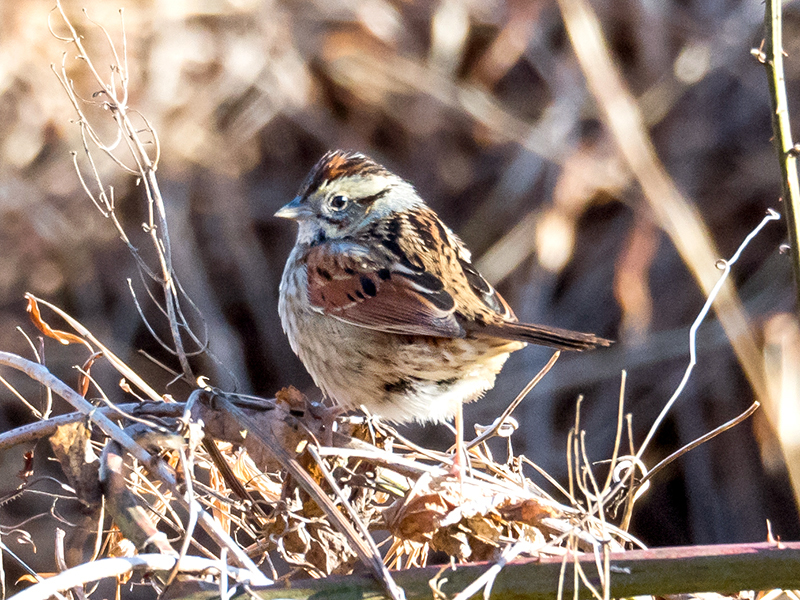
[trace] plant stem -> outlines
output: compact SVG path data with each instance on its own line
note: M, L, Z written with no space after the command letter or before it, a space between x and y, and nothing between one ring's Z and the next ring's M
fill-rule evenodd
M800 542L765 543L662 548L610 554L610 593L612 598L704 592L734 593L743 590L796 589L800 584ZM513 561L505 566L494 581L491 593L492 600L508 600L512 599L541 600L556 598L562 559L557 557ZM295 581L290 588L282 585L253 590L261 600L325 598L329 600L365 600L382 598L383 594L378 583L366 575ZM455 571L437 566L393 572L396 582L405 590L408 600L432 598L431 588L436 587L447 596L462 590L489 568L489 564L471 564L457 567ZM595 556L591 554L580 554L579 559L586 575L593 584L599 582ZM563 593L565 598L573 598L572 558L567 559ZM591 598L589 591L582 587L577 594L579 598ZM214 595L201 593L194 596L192 600L203 600ZM248 599L247 594L239 594L230 600Z
M797 305L796 310L800 311L800 244L800 223L796 209L800 200L800 185L798 181L797 164L798 149L795 149L791 133L787 94L785 84L783 64L782 29L782 15L781 0L766 0L765 21L766 34L762 51L753 51L766 68L771 100L774 141L780 163L782 195L790 244L790 255L794 274Z

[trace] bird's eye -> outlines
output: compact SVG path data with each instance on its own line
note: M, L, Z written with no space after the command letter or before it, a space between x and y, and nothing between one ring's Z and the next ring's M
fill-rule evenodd
M338 211L343 209L348 205L349 200L346 196L342 195L335 195L329 200L329 204L331 208Z

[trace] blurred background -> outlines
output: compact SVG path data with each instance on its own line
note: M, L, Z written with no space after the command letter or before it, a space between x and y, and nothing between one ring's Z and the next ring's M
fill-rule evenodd
M655 207L630 169L576 58L557 2L546 0L184 1L66 0L64 9L75 18L97 65L109 69L113 61L102 33L79 14L82 8L116 40L122 39L118 8L124 8L131 107L141 112L158 132L161 149L158 177L166 199L176 274L204 317L214 360L195 363L218 386L268 396L291 384L316 399L320 396L283 336L277 312L278 281L294 239L294 226L271 215L294 195L307 171L327 149L359 149L407 179L471 249L479 269L501 291L522 320L588 331L619 340L611 349L563 357L515 413L521 424L512 447L566 483L566 441L580 393L589 457L598 461L612 454L622 368L627 370L625 401L637 446L676 387L688 362L688 329L706 298ZM69 47L49 33L62 27L46 0L0 2L0 349L31 355L16 326L32 334L22 295L29 290L67 310L160 390L183 400L189 390L139 353L140 349L169 362L138 317L126 279L145 297L130 253L82 190L69 153L83 148L73 110L50 67L64 63L85 99L96 91ZM686 389L644 457L648 466L745 410L754 401L753 376L764 405L754 417L681 458L659 474L634 513L632 532L651 545L765 541L768 518L777 537L800 539L796 498L800 479L800 338L784 223L771 223L748 248L731 273L749 329L736 332L753 348L745 369L713 314L699 332L698 364ZM763 38L763 3L756 0L591 0L613 59L662 165L689 206L715 257L729 257L770 207L781 211L779 170L772 144L767 76L750 52ZM550 352L530 347L514 355L487 397L467 408L467 423L490 423L547 361ZM145 203L135 179L113 164L99 164L105 183L113 186L120 219L133 232L145 219ZM800 115L800 6L789 1L785 15L787 85L794 115ZM47 343L46 364L71 384L85 355ZM3 429L31 420L29 412L1 389ZM401 429L416 440L443 449L450 439L441 428L414 426ZM25 447L3 454L4 492L14 488ZM115 401L129 401L115 384L119 376L94 368ZM18 522L27 511L13 502L3 507L5 525ZM89 114L111 142L110 117L99 109ZM49 448L40 443L35 460L44 464ZM144 301L149 319L158 325L158 312Z

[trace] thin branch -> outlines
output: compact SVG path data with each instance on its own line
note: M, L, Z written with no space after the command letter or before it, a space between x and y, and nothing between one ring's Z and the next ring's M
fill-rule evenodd
M718 260L715 265L723 271L716 283L712 288L703 307L690 328L689 339L690 362L685 371L683 378L671 397L651 427L645 439L636 454L637 460L641 458L667 414L683 391L697 362L696 341L697 331L707 315L729 275L732 265L736 263L744 250L750 242L769 222L780 218L778 213L771 209L758 225L748 234L739 246L737 250L729 260Z
M49 308L64 319L70 326L82 336L90 341L102 350L104 356L119 373L133 383L153 401L158 402L164 400L156 391L114 353L104 345L85 327L81 323L59 308L52 304L36 297L31 294L26 294L25 297Z
M494 436L500 427L505 423L507 419L520 403L551 369L560 356L560 351L556 351L546 364L528 384L523 389L518 395L496 420L484 431L477 437L469 442L465 446L466 450L470 449Z
M756 227L747 235L731 258L727 261L722 259L716 261L716 265L722 272L698 315L690 328L689 335L689 345L690 359L681 381L664 407L652 425L644 441L635 454L631 462L631 467L612 490L606 493L608 497L615 497L631 479L637 465L641 463L644 453L669 412L684 390L693 370L697 363L696 340L698 330L710 310L711 306L729 275L732 265L736 263L747 246L769 222L781 218L778 213L771 209L768 213Z
M607 491L611 484L612 477L619 455L619 450L621 442L624 418L624 406L625 392L627 377L627 373L624 369L621 374L620 388L618 404L618 414L616 431L614 445L610 462L609 471L603 487L603 492Z
M636 489L640 488L644 485L661 470L676 459L720 434L736 426L754 414L756 410L760 407L760 403L756 401L745 411L736 417L719 426L669 455L650 470L646 474L637 484Z
M4 386L23 404L28 408L35 417L40 419L45 416L24 398L24 396L8 381L4 377L0 376L0 383Z
M16 562L28 575L36 580L39 584L44 583L49 580L44 579L37 573L3 542L0 539L0 554L5 554ZM59 600L67 600L65 596L58 591L55 591L49 595L56 597ZM3 584L5 587L5 580ZM4 562L1 559L0 562Z
M159 275L158 279L134 248L133 253L141 270L154 278L162 288L164 297L153 302L165 312L172 339L172 351L180 364L183 378L193 384L194 377L184 345L183 333L191 330L182 314L180 286L176 284L171 257L171 250L163 198L155 174L160 152L160 145L156 131L151 127L148 120L138 112L130 111L127 105L129 80L127 52L127 37L123 25L121 57L107 30L90 19L84 9L87 20L97 26L105 37L113 56L112 73L109 83L103 80L61 4L58 0L56 7L71 36L55 36L74 45L79 56L102 91L94 94L108 97L101 105L109 110L117 126L117 140L110 146L102 142L80 107L86 101L79 98L72 81L67 77L64 60L60 73L56 73L79 118L85 154L89 162L95 184L100 192L99 198L94 195L78 170L81 184L91 199L106 217L110 216L129 248L133 248L115 216L113 205L109 200L93 157L89 141L106 154L109 158L126 171L139 177L142 182L147 201L148 219L143 229L149 237L157 259ZM115 153L123 140L135 168L126 166ZM155 156L151 158L140 135L145 130L154 140ZM131 112L139 116L145 124L143 130L135 126L131 119ZM192 341L197 340L197 336L190 334Z
M86 420L87 416L81 412L73 412L18 427L0 434L0 452L17 445L31 443L53 434L62 425ZM148 405L145 413L163 417L179 417L183 409L185 403L160 403ZM110 418L123 412L127 416L132 411L142 408L142 404L138 403L118 404L114 408L106 407L96 408L94 412L103 414Z
M351 519L356 529L361 535L367 546L371 552L374 559L383 565L380 552L370 534L365 523L360 517L355 509L344 495L324 462L316 451L313 444L309 444L307 450L312 457L316 462L322 473L325 480L339 500L341 504ZM399 600L404 598L403 592L394 583L385 565L379 574L383 576L386 588L394 599Z

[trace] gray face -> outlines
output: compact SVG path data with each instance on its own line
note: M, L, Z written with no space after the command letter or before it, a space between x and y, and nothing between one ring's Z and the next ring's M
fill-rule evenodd
M410 209L422 202L411 185L387 171L377 173L373 172L364 174L356 173L316 182L316 187L304 186L296 198L277 212L276 216L294 219L299 223L298 242L310 243L347 237L374 221L398 211Z

